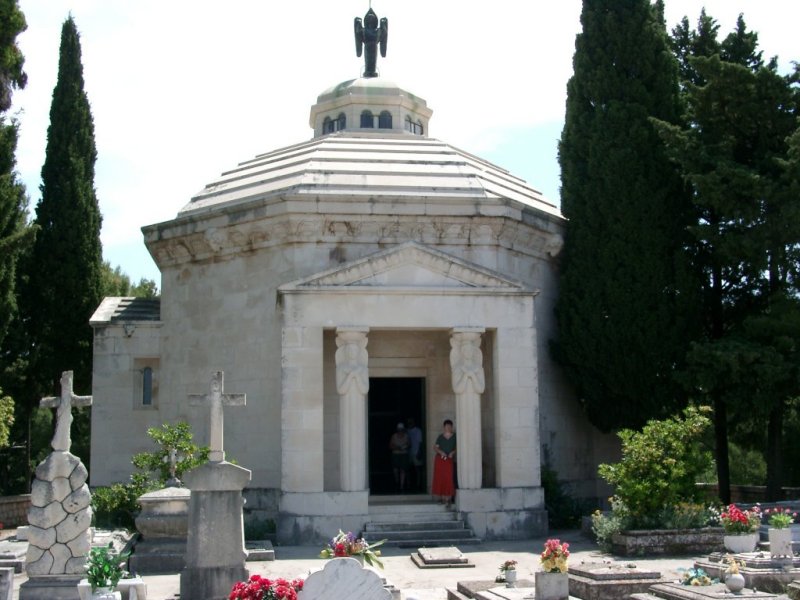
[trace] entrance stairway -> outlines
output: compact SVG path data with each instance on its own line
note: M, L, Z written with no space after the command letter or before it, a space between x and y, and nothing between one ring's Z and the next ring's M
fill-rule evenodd
M456 511L436 502L428 495L398 495L396 496L369 496L369 513L370 521L366 523L362 535L371 542L387 539L385 545L410 548L448 546L457 546L482 543L465 524Z

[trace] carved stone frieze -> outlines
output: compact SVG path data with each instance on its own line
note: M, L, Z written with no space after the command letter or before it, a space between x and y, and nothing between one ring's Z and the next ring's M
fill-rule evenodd
M271 217L253 221L242 220L226 225L217 224L204 230L187 231L173 237L167 235L149 238L147 245L157 264L162 268L193 262L214 261L285 244L320 243L395 244L413 241L431 245L498 246L547 260L557 255L563 245L560 225L550 221L548 228L538 228L526 223L505 217L398 215L343 215L335 218L322 214L296 214Z

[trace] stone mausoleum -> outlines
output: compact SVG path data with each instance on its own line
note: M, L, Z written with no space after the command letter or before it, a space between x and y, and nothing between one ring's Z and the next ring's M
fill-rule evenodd
M517 538L545 532L547 524L540 474L545 463L579 496L598 497L596 465L610 451L610 440L590 427L549 354L547 345L556 332L553 311L564 220L556 205L530 185L501 168L429 135L432 112L423 98L369 70L364 77L342 82L322 92L310 112L311 140L258 155L225 172L178 210L175 219L143 227L145 243L161 272L161 300L107 297L93 316L94 340L91 483L95 487L128 480L132 454L153 448L145 430L184 419L192 425L199 443L208 443L208 414L189 405L188 395L206 392L213 371L224 371L226 392L247 394L247 405L226 410L224 440L227 456L253 472L246 494L248 512L276 520L279 541L317 541L342 530L361 531L375 502L390 503L396 494L387 444L398 423L413 418L423 431L424 489L430 491L434 441L447 417L456 422L458 488L455 506L478 536L488 539Z

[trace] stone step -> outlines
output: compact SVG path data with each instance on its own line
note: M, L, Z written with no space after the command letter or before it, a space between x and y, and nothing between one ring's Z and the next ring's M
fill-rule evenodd
M370 523L399 523L397 522L410 523L447 522L460 521L458 513L453 511L427 512L403 512L399 513L395 512L378 514L369 513Z
M424 531L445 530L464 529L465 525L463 520L453 518L446 520L428 520L412 521L400 523L395 521L375 522L371 522L367 523L364 529L365 533L377 533L395 531L406 531L411 530Z
M411 548L415 549L425 547L460 546L481 544L482 540L476 537L456 538L431 539L426 536L415 539L396 540L391 538L383 545L404 548Z
M430 541L438 541L444 539L450 539L461 540L473 537L473 531L463 528L462 529L446 530L425 530L385 531L380 534L381 537L394 541L401 541L417 539L424 539ZM369 536L374 538L377 536Z

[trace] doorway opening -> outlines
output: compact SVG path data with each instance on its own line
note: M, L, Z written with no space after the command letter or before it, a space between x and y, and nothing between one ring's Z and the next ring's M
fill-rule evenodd
M426 480L425 467L427 453L424 446L425 434L425 377L370 377L368 397L368 472L370 495L391 495L401 493L395 482L389 445L391 436L395 433L398 422L406 425L408 418L413 419L422 432L421 455L423 465L416 467L411 463L406 474L406 485L403 494L416 493L425 493Z

